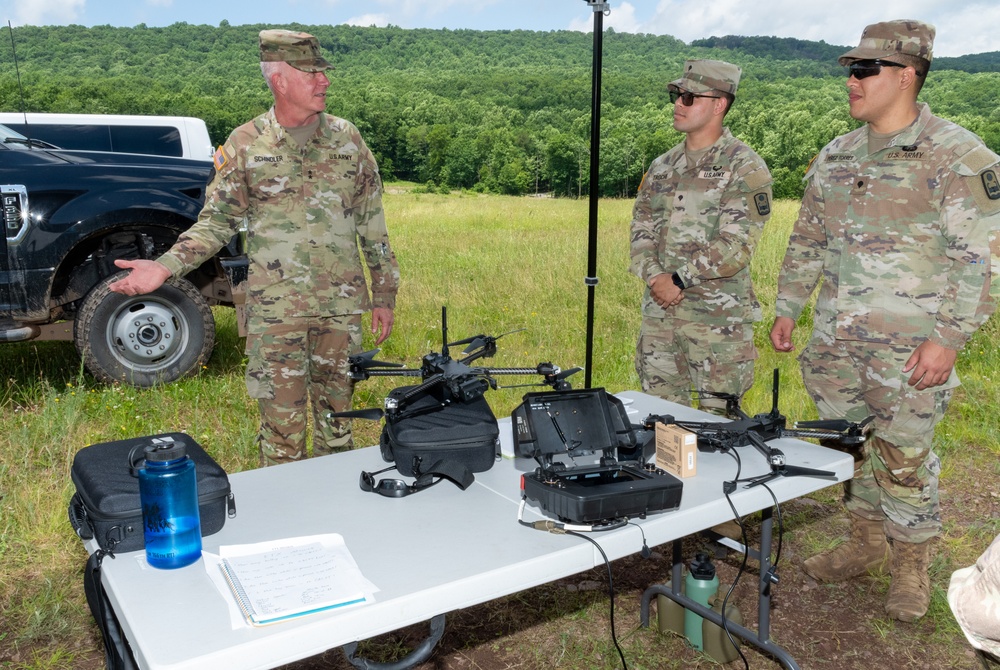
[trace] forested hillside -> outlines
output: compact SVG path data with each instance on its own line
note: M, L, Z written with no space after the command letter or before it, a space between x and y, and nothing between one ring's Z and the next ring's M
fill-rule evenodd
M290 25L316 34L335 67L328 99L330 112L354 121L364 133L387 177L512 194L543 192L574 196L586 193L588 185L592 35L573 32L430 30ZM734 61L745 69L736 104L726 124L760 153L772 168L778 197L798 197L807 161L831 138L855 126L848 114L843 71L834 61L844 49L819 42L770 38L715 38L689 45L670 37L606 32L604 36L601 165L601 195L631 197L650 161L678 141L665 84L679 75L684 59L704 57ZM221 142L234 127L265 110L270 100L257 63L257 35L262 25L234 26L224 22L217 27L179 23L165 28L61 27L21 27L13 29L27 111L189 115L206 119L215 142ZM1000 151L1000 52L938 62L921 96L935 111L979 133L994 150ZM21 105L9 39L0 46L0 111L20 111Z

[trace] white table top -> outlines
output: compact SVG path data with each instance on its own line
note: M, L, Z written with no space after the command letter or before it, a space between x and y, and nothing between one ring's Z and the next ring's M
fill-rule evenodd
M386 467L376 446L350 452L230 475L238 516L227 520L221 531L203 539L204 549L217 554L219 546L325 533L340 533L365 576L379 587L375 603L342 611L323 613L264 627L232 629L226 601L208 577L202 560L178 570L157 570L146 565L142 551L123 554L102 563L105 588L141 667L151 669L244 669L271 668L483 602L593 568L604 563L596 548L581 539L537 531L517 524L521 474L535 470L534 460L504 457L464 492L448 481L403 499L392 499L359 490L359 473ZM723 453L698 453L697 476L686 479L680 509L637 519L651 547L706 529L733 517L722 491L722 482L736 476L736 459ZM789 464L836 472L836 478L779 477L768 484L781 502L850 478L854 469L851 456L798 440L783 439L770 443L783 451ZM620 393L635 423L651 412L695 420L709 416L638 392ZM612 560L639 552L643 534L631 524L623 529L592 534ZM771 495L761 487L746 489L741 486L731 497L741 516L773 505ZM756 449L741 448L742 478L768 473L768 466ZM511 452L510 419L500 420L504 452ZM545 518L541 511L529 504L524 513L527 521Z

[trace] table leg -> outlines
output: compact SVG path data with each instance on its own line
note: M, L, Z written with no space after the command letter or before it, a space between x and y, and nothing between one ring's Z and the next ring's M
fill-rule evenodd
M769 636L770 612L770 587L778 582L770 558L771 554L773 519L773 508L762 509L760 553L744 547L748 554L759 560L760 570L758 597L758 624L756 632L730 621L724 621L722 615L688 597L680 592L683 564L680 539L673 542L673 562L671 576L671 587L656 585L647 588L642 595L640 611L640 625L648 628L650 615L650 602L655 595L664 595L683 607L727 630L733 635L756 647L774 658L787 670L799 670L799 666L787 651L770 641Z
M358 645L357 641L342 646L345 656L352 666L361 670L408 670L419 665L428 659L443 635L445 626L445 614L440 614L430 620L430 635L405 657L395 662L379 663L354 656Z

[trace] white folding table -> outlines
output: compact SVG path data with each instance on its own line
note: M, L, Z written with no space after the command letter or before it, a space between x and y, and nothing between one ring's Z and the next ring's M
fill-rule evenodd
M379 588L374 603L341 611L325 612L267 626L233 628L225 596L211 583L202 560L179 570L157 570L146 565L142 550L104 559L101 571L106 592L140 667L148 670L272 668L603 565L604 560L596 547L575 537L540 532L517 524L521 474L534 470L533 460L511 457L510 421L501 418L501 435L505 457L486 472L476 474L474 483L464 492L447 481L403 499L391 499L360 490L359 474L384 467L378 446L230 475L238 513L217 533L204 538L204 550L217 554L219 546L325 533L340 533L365 576ZM641 551L644 537L650 547L674 541L730 519L734 516L722 492L722 482L736 476L736 460L724 453L698 453L697 477L685 479L681 505L677 510L651 514L621 529L591 534L611 561ZM779 501L789 500L850 478L854 463L849 455L798 440L775 440L790 464L834 472L834 478L779 477L768 484ZM619 393L635 423L649 414L672 414L682 420L712 419L709 415L637 392ZM761 546L762 574L770 553L770 514L774 500L762 487L739 488L730 496L741 516L763 509L767 543ZM753 447L742 450L742 476L763 475L771 469ZM797 666L767 639L766 620L754 642L789 667ZM530 503L523 513L529 522L547 517ZM675 565L673 584L679 584L679 566ZM94 541L87 542L89 552L98 549Z

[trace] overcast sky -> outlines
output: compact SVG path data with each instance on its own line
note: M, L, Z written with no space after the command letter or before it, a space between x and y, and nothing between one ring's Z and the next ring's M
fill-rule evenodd
M143 22L149 26L164 26L179 22L215 25L226 19L233 25L265 23L276 27L289 23L316 24L393 25L408 28L571 30L591 31L594 15L588 0L368 0L361 2L354 0L0 0L0 16L14 25L98 25L133 26ZM611 13L603 18L604 25L620 32L667 34L687 42L701 38L726 35L763 35L818 40L837 45L855 45L866 23L910 17L936 25L935 54L943 57L1000 50L1000 0L891 0L843 2L815 0L611 0Z

